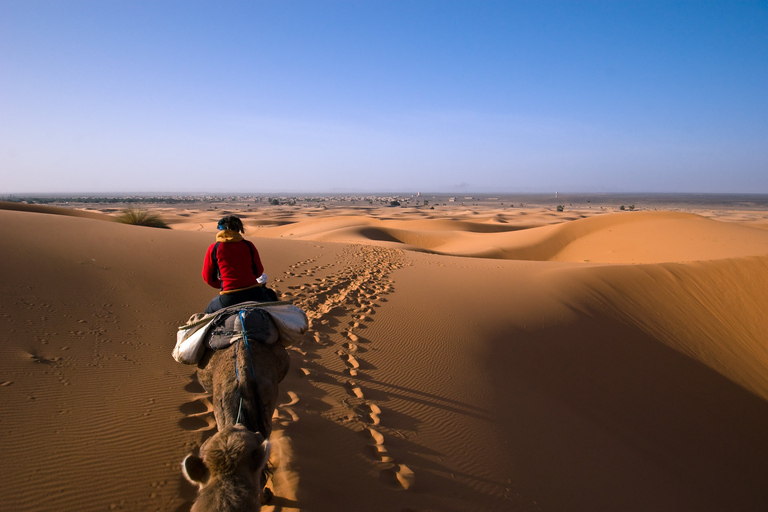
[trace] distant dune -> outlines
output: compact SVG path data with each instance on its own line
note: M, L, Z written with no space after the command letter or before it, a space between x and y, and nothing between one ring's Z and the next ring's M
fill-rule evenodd
M307 311L312 329L291 351L292 369L281 387L280 403L274 419L274 502L264 511L327 510L763 511L767 510L768 410L768 229L768 212L552 211L547 209L483 210L457 206L451 209L237 209L261 254L272 288ZM196 491L180 478L180 460L215 429L210 398L195 382L195 367L178 364L170 356L177 326L204 307L216 291L203 284L199 268L223 210L178 207L154 208L174 229L162 230L110 222L110 214L2 202L0 216L4 260L1 297L0 426L6 464L0 465L0 509L12 511L188 510Z
M80 209L68 208L57 206L52 206L11 202L5 201L0 201L0 210L6 210L21 211L59 215L72 216L104 220L114 220L111 217L103 213L91 211L87 211Z

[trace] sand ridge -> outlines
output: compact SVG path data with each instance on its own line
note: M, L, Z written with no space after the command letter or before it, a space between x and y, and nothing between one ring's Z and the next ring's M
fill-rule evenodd
M710 212L689 213L685 212L629 211L612 214L603 211L555 212L540 209L527 212L492 211L488 212L455 212L441 215L413 209L411 218L394 217L389 209L379 208L366 217L346 211L343 215L329 216L326 210L316 216L285 212L278 225L264 225L263 213L244 213L245 224L251 228L254 236L352 243L368 243L447 255L522 260L610 263L653 263L727 258L768 253L768 240L758 214L751 212L739 217L728 211L717 217ZM186 222L173 224L174 229L214 229L215 219L195 223L187 217Z
M291 348L292 368L282 385L274 422L274 503L264 510L766 510L764 431L768 428L768 358L764 342L768 253L761 213L623 212L619 213L476 210L458 207L448 212L386 208L368 211L241 210L276 291L306 310L312 323L308 336ZM0 209L5 261L1 285L0 432L8 464L0 470L2 508L10 510L188 510L195 491L180 479L179 462L215 430L210 399L196 382L194 369L171 360L176 327L206 304L214 292L199 277L202 258L223 209L158 208L174 229L160 230L50 212ZM536 258L509 258L516 251Z

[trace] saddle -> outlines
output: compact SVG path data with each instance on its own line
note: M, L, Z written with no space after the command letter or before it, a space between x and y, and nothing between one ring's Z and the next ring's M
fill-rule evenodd
M300 339L308 330L308 319L303 310L288 302L246 302L233 305L210 314L194 314L186 324L179 327L177 334L177 342L172 354L176 361L186 364L197 364L206 348L217 350L227 347L241 339L251 342L271 344L279 340L284 347L289 346Z
M234 311L229 311L225 314L219 315L215 318L209 331L204 340L205 347L216 350L228 347L239 340L244 339L250 343L271 344L275 343L279 337L277 328L270 315L261 307L250 305Z

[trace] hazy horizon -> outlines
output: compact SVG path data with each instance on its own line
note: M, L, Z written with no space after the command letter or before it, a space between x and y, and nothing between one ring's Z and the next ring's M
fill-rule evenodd
M389 193L393 190L450 194L635 193L768 193L768 4L764 1L648 2L484 1L350 1L226 2L185 1L9 0L0 3L0 63L4 70L0 93L0 194L152 194L132 191L173 190L177 194L324 194Z
M269 193L255 193L246 191L234 192L176 192L170 191L128 192L82 192L40 193L30 192L22 193L0 194L0 200L17 199L40 199L73 198L96 199L139 198L151 199L190 198L239 198L243 199L253 197L260 198L299 197L318 198L361 197L419 197L494 198L525 197L536 198L598 198L641 197L661 199L666 198L723 198L768 200L768 193L655 192L570 192L566 191L544 192L516 192L512 191L492 192L465 192L471 196L465 196L463 192L441 192L425 190L427 191L325 191L305 192L277 191Z

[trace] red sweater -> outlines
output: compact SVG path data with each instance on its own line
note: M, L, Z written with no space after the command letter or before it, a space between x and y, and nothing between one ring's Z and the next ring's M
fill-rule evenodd
M202 272L202 276L206 283L215 288L220 288L224 294L257 285L257 277L263 273L264 269L257 250L251 242L243 239L240 234L229 230L219 231L216 238L218 242L217 255L218 268L221 279L217 275L216 265L213 260L213 249L216 244L212 244L208 249L205 258ZM248 245L253 249L252 256ZM254 273L254 266L257 273Z

